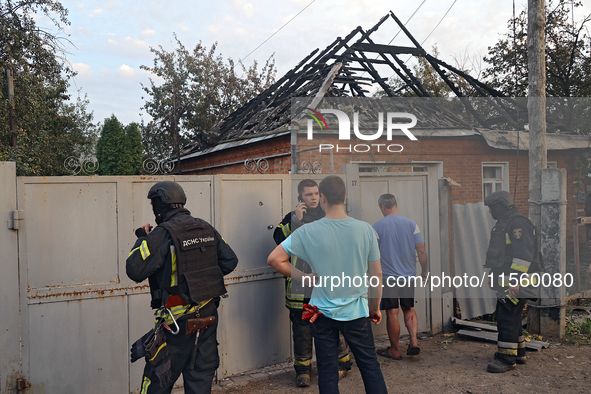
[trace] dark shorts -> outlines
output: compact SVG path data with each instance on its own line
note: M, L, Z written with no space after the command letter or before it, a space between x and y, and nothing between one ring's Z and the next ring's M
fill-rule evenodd
M397 309L401 306L405 308L409 308L414 307L414 298L415 286L414 281L407 283L404 287L393 286L389 287L384 279L383 295L380 310ZM392 280L390 283L394 283Z

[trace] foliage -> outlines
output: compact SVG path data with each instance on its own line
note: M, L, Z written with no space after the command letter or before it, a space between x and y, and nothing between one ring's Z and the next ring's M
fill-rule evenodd
M566 317L566 331L567 343L572 344L587 345L591 344L591 318L585 317L582 319L576 319L572 312Z
M91 155L95 132L91 114L87 112L88 99L79 97L75 103L69 101L70 97L66 94L70 78L75 74L62 57L64 50L62 43L63 39L38 27L35 21L36 15L44 15L59 29L68 24L66 9L57 0L20 0L14 1L0 0L0 103L0 160L16 160L18 175L61 175L66 173L63 163L67 156ZM7 73L9 69L13 71L17 148L12 147L10 120L10 108L7 91L8 82Z
M150 79L150 86L142 86L146 95L143 108L153 120L143 126L143 143L149 155L162 158L170 156L175 145L175 130L179 130L179 146L183 146L189 142L199 138L219 121L260 93L274 82L276 71L273 58L269 58L260 71L256 60L248 69L239 61L242 76L237 75L235 62L231 59L224 60L221 54L216 54L217 44L213 44L209 50L200 41L191 52L175 37L176 47L169 53L162 46L150 49L155 57L152 66L141 66L141 68L153 74L157 79Z
M427 92L432 97L454 97L455 95L451 89L425 57L417 57L417 64L412 66L412 71L414 75L423 86ZM397 76L393 76L388 83L394 92L403 97L417 97L417 94L411 89L407 85L402 79ZM448 77L464 96L470 96L474 95L474 89L461 77L453 73L447 72ZM475 62L471 60L472 66L468 67L469 60L467 55L460 59L455 59L456 68L468 74L474 73ZM439 58L439 53L436 43L431 50L431 55L436 58ZM386 97L384 90L380 90L373 96L378 97Z
M578 7L582 5L580 1L548 0L546 7L546 90L548 96L563 97L576 97L591 96L591 59L589 55L591 48L590 38L587 31L587 23L591 20L589 16L580 21L571 20L571 7ZM528 77L527 48L527 9L523 9L515 19L511 18L508 22L508 32L493 46L488 48L488 56L484 57L484 61L489 64L483 74L489 84L497 88L510 96L518 97L527 95ZM515 21L515 35L513 31L513 25Z
M100 136L96 145L96 155L99 165L98 174L103 175L136 175L140 174L142 167L142 156L143 150L140 131L137 123L132 123L125 127L119 122L114 114L109 118L105 119Z

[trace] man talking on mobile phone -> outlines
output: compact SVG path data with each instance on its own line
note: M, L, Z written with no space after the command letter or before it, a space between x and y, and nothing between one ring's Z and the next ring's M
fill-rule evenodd
M303 287L301 283L286 276L285 306L290 310L290 318L292 325L294 352L294 368L296 372L296 387L306 387L310 385L311 362L312 356L312 334L310 322L302 319L303 305L309 303L312 287ZM275 241L278 245L282 242L293 232L307 223L311 223L324 217L325 213L321 207L318 184L313 179L305 179L298 184L298 203L294 211L289 212L275 230L273 236ZM339 342L339 379L345 376L351 368L349 350L344 339L341 334ZM304 273L312 273L311 269L307 262L293 255L290 264Z

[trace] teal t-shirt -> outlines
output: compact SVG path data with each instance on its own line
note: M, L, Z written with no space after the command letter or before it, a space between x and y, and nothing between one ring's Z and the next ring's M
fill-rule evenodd
M368 223L351 218L336 220L324 218L301 227L292 233L281 245L288 255L297 256L307 261L312 268L312 272L319 276L315 284L310 302L311 305L316 305L325 316L340 321L348 321L369 316L367 295L370 279L367 275L368 262L378 260L380 255L376 234L373 229Z

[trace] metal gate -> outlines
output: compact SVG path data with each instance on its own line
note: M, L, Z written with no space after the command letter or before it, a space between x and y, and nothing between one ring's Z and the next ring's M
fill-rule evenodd
M229 297L221 302L218 335L221 362L218 379L289 359L292 355L289 318L284 306L284 279L266 265L266 258L275 246L271 234L283 216L292 209L297 195L296 185L304 175L243 175L140 177L16 177L14 163L0 163L0 181L5 186L0 191L0 207L8 219L8 226L0 231L2 270L0 277L0 344L4 352L0 365L0 393L15 393L18 381L26 393L133 393L138 391L144 362L129 363L129 346L153 325L153 314L149 306L148 281L138 284L128 279L125 270L125 260L135 240L134 229L154 220L146 192L156 182L166 179L179 181L188 194L187 207L193 214L213 223L241 259L236 271L226 277ZM358 177L357 165L347 166L346 180L348 187L347 211L352 216L372 222L369 205L376 211L374 194L380 192L376 178ZM433 215L436 211L431 205L430 177L423 176L421 194L427 192L422 231L428 237L432 271L434 267ZM426 307L426 328L434 328L429 323L439 311Z

